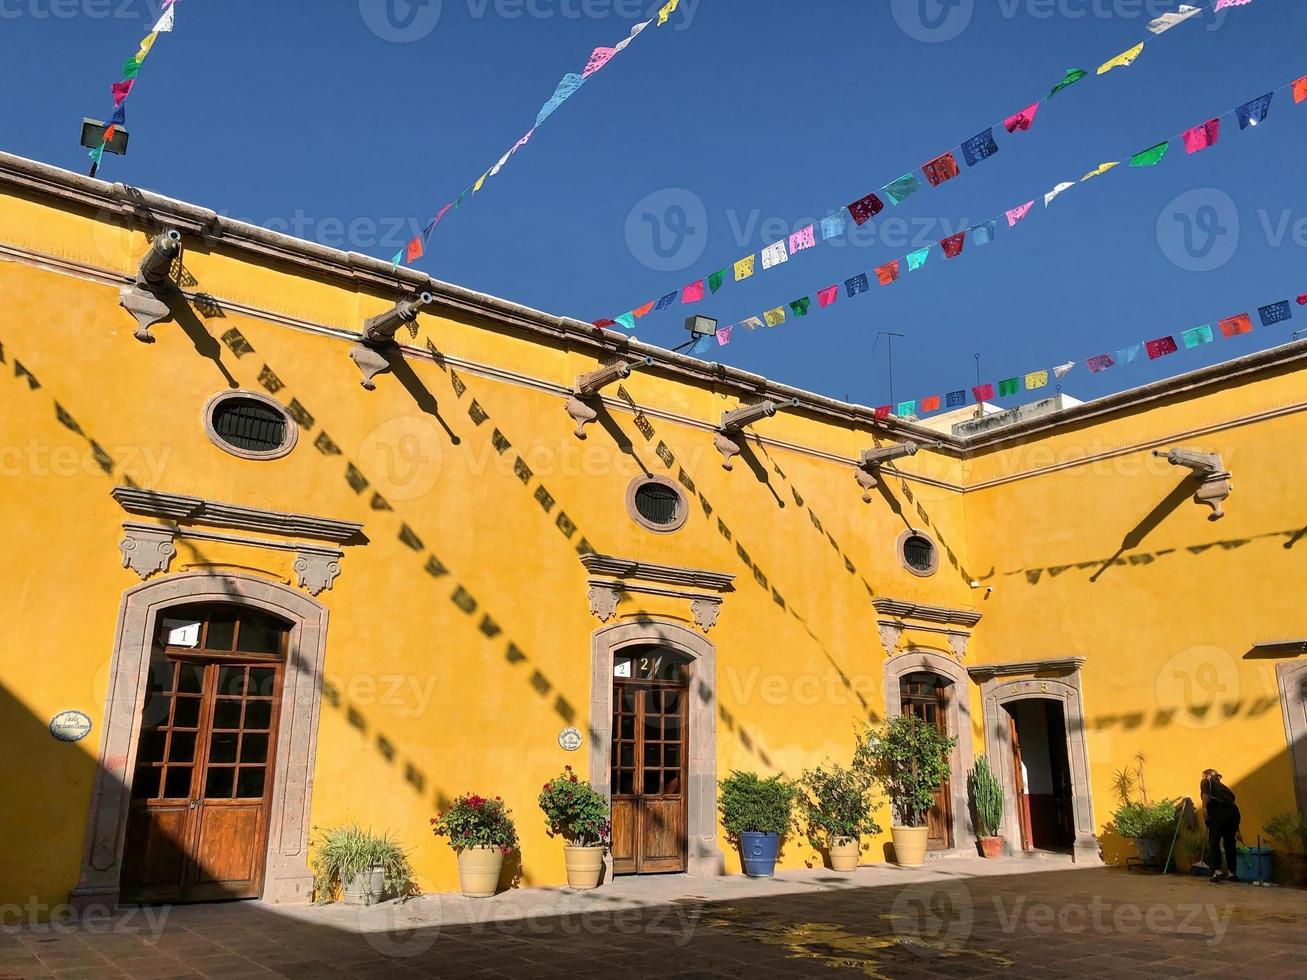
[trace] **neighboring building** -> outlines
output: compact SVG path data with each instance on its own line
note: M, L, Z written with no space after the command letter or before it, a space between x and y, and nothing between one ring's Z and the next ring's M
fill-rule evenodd
M1307 608L1304 604L1307 343L1294 343L1096 401L986 424L966 437L900 421L452 286L367 258L289 239L166 198L0 155L0 482L9 558L0 569L4 653L0 660L0 903L261 896L274 901L307 901L309 830L351 820L398 835L428 890L456 888L455 856L428 829L441 803L466 790L505 797L522 831L522 882L539 886L564 880L562 845L547 837L535 801L542 783L570 763L615 799L617 871L738 871L716 821L716 779L735 768L790 773L851 751L854 726L909 710L939 720L961 739L931 827L937 852L974 853L965 775L975 755L988 751L1007 790L1009 846L1071 850L1080 861L1126 853L1110 832L1114 774L1143 753L1150 797L1196 796L1201 768L1219 767L1238 794L1249 838L1271 813L1307 805ZM365 323L424 289L435 295L413 325L371 321L374 339L401 325L402 353L359 344ZM179 293L157 285L169 262L141 265L154 237L180 232ZM630 377L577 399L576 379L618 359L637 364ZM718 432L723 413L768 399L780 410L744 432ZM856 464L864 449L938 441L877 470ZM1215 455L1205 481L1153 454L1175 449ZM797 837L784 850L785 867L816 859Z

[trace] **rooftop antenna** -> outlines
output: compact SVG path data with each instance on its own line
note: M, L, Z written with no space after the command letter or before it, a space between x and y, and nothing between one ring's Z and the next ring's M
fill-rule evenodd
M978 388L982 384L981 377L981 354L978 352L974 354L976 366L976 384ZM983 401L977 400L976 418L981 418L984 414L984 406Z
M876 340L873 346L872 356L874 356L881 337L888 337L888 369L889 391L889 403L894 405L893 372L893 338L902 338L906 335L900 333L884 331L877 332Z

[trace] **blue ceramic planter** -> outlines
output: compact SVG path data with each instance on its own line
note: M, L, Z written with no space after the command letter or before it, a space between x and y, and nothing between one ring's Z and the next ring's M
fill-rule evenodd
M740 836L740 845L742 861L745 874L750 877L773 877L779 846L779 835L775 833L753 832L743 832Z
M1272 880L1272 849L1263 847L1253 847L1249 848L1240 848L1237 853L1237 873L1239 878L1246 882L1266 882Z

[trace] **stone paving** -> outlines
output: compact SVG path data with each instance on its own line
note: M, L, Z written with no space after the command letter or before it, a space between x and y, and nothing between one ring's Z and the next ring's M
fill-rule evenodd
M551 889L518 890L486 901L439 894L367 908L270 906L252 902L156 908L54 925L12 925L12 915L0 933L0 977L126 977L148 980L169 977L607 977L613 975L664 977L856 976L897 978L1014 976L1033 977L1304 976L1307 972L1307 891L1212 883L1202 879L1013 859L952 859L914 872L878 864L845 876L822 870L783 873L773 880L679 877L624 878L590 893Z

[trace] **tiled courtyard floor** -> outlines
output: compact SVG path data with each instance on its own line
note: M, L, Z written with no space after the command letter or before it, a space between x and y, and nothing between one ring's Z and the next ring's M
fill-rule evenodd
M624 879L590 893L551 889L520 890L482 901L444 894L366 909L269 906L252 902L151 909L53 927L7 925L0 933L0 977L372 977L376 976L585 977L740 977L860 975L870 977L1159 977L1201 975L1248 978L1307 976L1307 891L1214 884L1198 879L1012 859L994 862L960 859L935 862L915 873L879 865L844 876L821 870L786 873L773 880L661 878Z

